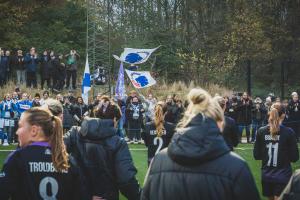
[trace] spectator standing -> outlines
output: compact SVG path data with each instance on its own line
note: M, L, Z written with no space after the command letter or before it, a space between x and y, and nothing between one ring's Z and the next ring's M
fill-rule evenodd
M128 132L129 143L133 143L131 142L137 143L141 143L141 130L143 127L143 117L144 109L142 105L139 101L138 97L133 97L130 104L127 106L126 111L126 117L128 125L128 129L127 134Z
M4 98L4 99L0 105L1 116L3 124L3 135L2 139L3 143L3 146L7 146L12 143L13 143L13 137L12 132L13 134L14 121L13 116L14 118L14 110L16 110L16 107L11 98L11 96L10 94L6 94Z
M148 98L145 99L146 105L147 103L147 108L145 114L146 118L146 122L150 122L154 120L155 105L157 104L157 100L154 96L153 98L153 94L149 93L151 94L148 94Z
M163 110L165 114L164 113L165 117L165 121L168 122L175 124L177 123L177 121L179 113L179 109L175 102L174 101L171 95L169 95L166 100L166 104L164 105Z
M236 148L239 142L239 132L238 127L234 119L231 118L227 116L224 116L225 122L224 129L222 132L222 134L226 143L232 152L233 151L235 146ZM217 96L213 98L218 102L223 111L224 112L225 112L227 104L225 98L219 97L221 96Z
M0 86L2 86L6 83L9 67L9 61L8 57L4 54L4 51L0 49Z
M49 99L49 94L50 96L49 91L48 92L47 90L43 92L43 97L40 101L40 104L41 106L44 105L46 100Z
M7 57L8 61L7 75L6 78L7 81L11 80L11 79L13 75L13 70L12 72L14 61L13 56L12 56L10 51L8 50L5 51L5 56Z
M121 112L119 107L112 102L108 96L102 96L100 102L97 107L95 114L95 117L102 119L112 119L114 122L116 128L117 126L118 121L121 117Z
M68 97L64 97L63 108L63 124L64 132L68 131L71 127L75 125L75 122L73 117L71 108L72 106L70 101Z
M63 61L63 55L61 54L59 54L58 59L58 63L59 63L58 67L59 75L57 87L57 90L61 91L62 90L63 90L65 84L66 74L66 66L64 62Z
M298 94L295 92L292 93L292 98L289 103L289 124L288 126L292 128L296 134L296 135L299 141L300 133L300 103Z
M40 99L41 101L40 94L39 93L36 93L32 102L32 107L40 107L41 106Z
M32 102L28 99L28 95L27 93L23 93L22 95L22 99L18 101L16 105L17 105L17 110L20 117L22 113L27 110L31 108L32 106Z
M229 101L228 112L227 111L228 117L229 117L233 119L237 122L238 108L238 100L236 96L237 95L232 95L231 100Z
M242 135L245 128L246 131L247 143L250 143L250 132L252 117L252 105L253 107L252 101L248 95L247 92L244 92L241 99L238 103L237 110L238 114L237 117L237 123L239 127L239 139L241 143Z
M140 100L136 91L133 90L129 93L131 94L127 97L126 102L126 107L129 105L134 97L137 97L139 101L140 101Z
M66 85L67 89L70 89L70 81L72 77L72 89L76 89L77 70L78 61L80 57L78 53L74 50L71 50L69 54L65 55L66 59L67 59L66 66Z
M44 85L45 81L47 84L47 88L51 88L51 70L50 60L50 56L47 50L46 49L43 53L43 56L41 58L40 72L41 78L41 89L44 90L45 90Z
M265 108L261 98L257 97L254 101L254 106L252 110L252 131L251 142L254 143L256 136L257 130L261 127L265 125L265 122L267 118L267 111Z
M32 87L37 88L37 79L36 74L39 61L37 52L36 51L34 47L33 46L30 50L30 53L26 55L24 59L24 63L26 64L26 78L27 78L26 82L27 87Z
M24 58L22 50L19 50L18 49L16 58L15 63L16 67L17 81L17 85L20 85L25 83L26 81L26 70L24 62Z
M77 97L77 102L74 104L73 104L71 108L72 114L76 122L80 125L82 121L84 118L84 117L88 116L89 112L88 107L83 101L82 97Z

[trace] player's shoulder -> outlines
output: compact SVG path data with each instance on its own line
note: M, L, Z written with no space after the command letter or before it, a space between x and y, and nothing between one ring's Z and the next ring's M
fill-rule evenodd
M295 134L294 130L292 128L282 125L281 124L280 128L284 133L291 134Z
M155 129L155 125L154 121L149 121L151 122L147 122L145 125L145 128L148 130Z
M286 137L295 137L296 135L296 134L292 128L281 125L280 128L280 135Z
M176 127L176 124L169 122L164 122L164 125L165 129L169 130L170 131L174 131Z
M264 126L258 129L257 132L257 136L265 135L270 134L269 131L269 126L267 125L265 126Z

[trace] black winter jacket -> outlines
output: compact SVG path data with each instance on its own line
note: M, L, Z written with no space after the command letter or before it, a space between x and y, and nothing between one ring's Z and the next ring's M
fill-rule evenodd
M222 134L224 138L225 141L230 149L231 150L233 151L233 147L235 147L237 146L239 142L239 137L238 139L239 133L238 126L237 126L235 121L232 118L225 116L225 126Z
M198 115L192 119L188 126L174 135L168 149L163 150L155 156L147 174L141 200L193 200L197 199L212 200L255 200L260 199L254 180L248 167L245 161L236 154L231 152L225 142L216 124L212 119L208 118L203 119L202 115Z
M280 200L299 200L300 198L300 170L296 170L292 177L291 178L288 184L282 193L279 199Z
M75 157L87 179L86 184L88 186L90 195L99 196L107 200L115 200L119 199L119 191L130 200L135 200L139 199L140 190L139 185L135 177L137 171L134 165L126 142L116 135L116 131L113 120L108 119L104 120L93 118L88 118L83 121L81 127L75 127L74 125L64 138L66 146L68 152Z
M250 125L252 121L252 106L253 108L252 100L248 100L244 102L242 100L238 102L237 111L237 124L241 124Z

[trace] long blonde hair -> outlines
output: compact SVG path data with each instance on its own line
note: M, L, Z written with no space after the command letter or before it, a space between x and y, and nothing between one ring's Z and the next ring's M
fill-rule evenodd
M211 118L217 122L224 122L224 113L217 100L213 99L209 93L203 89L201 88L195 88L191 90L187 96L187 100L189 101L189 105L185 113L184 114L183 118L179 123L177 127L178 128L183 128L187 126L190 122L196 115L201 114L207 117Z
M61 171L66 170L69 168L68 159L68 154L65 147L63 140L63 129L61 119L51 114L49 110L44 109L42 108L36 107L25 111L24 113L26 113L27 117L26 119L28 123L32 126L33 125L40 126L42 129L45 136L48 140L51 146L52 156L52 161L55 168L58 172L63 172Z
M269 114L269 120L268 118L270 129L270 133L272 136L272 138L276 138L274 137L279 133L280 129L280 123L283 119L285 115L284 110L284 109L281 103L277 102L272 105Z
M159 137L161 137L163 135L164 125L164 116L161 102L158 102L156 106L155 105L154 121L156 129L157 135Z

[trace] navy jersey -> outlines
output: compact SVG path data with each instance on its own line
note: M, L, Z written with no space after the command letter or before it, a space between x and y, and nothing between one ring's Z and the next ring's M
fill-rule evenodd
M175 129L175 125L171 123L167 122L164 123L164 128L163 133L161 137L158 137L157 134L156 128L154 122L150 122L146 124L145 129L142 135L144 141L146 146L148 147L148 160L151 160L155 155L157 153L161 150L167 147L174 133Z
M71 163L71 167L67 171L59 172L56 171L53 165L51 155L51 151L48 143L34 143L26 147L19 149L14 152L7 158L0 176L0 199L3 200L9 199L14 200L54 200L81 199L80 179L79 171Z
M280 130L278 135L274 138L270 135L269 126L265 126L258 130L256 139L254 147L254 156L256 160L262 160L262 180L266 182L281 183L287 184L292 173L291 162L296 162L299 158L299 154L297 144L296 136L293 130L289 128L284 126L280 126Z

